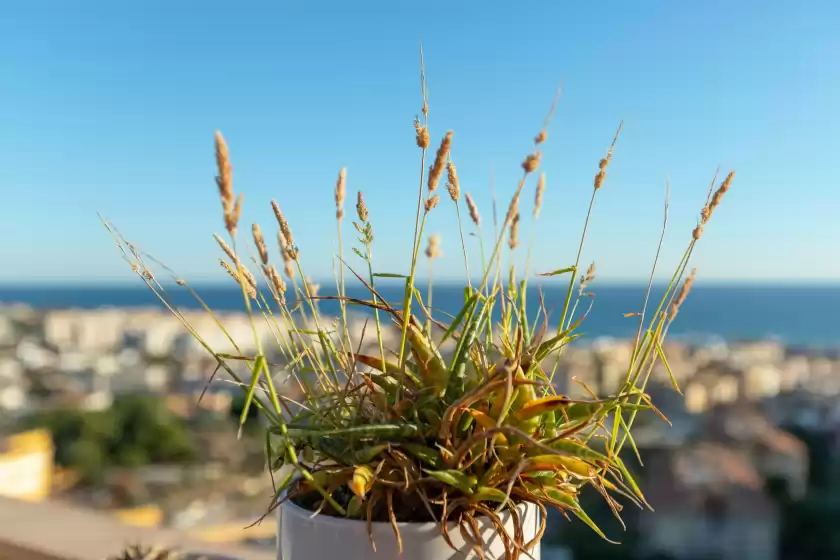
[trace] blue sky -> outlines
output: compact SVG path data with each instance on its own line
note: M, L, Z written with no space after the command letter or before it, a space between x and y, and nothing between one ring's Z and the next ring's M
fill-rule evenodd
M0 282L131 282L133 278L95 215L102 211L133 241L193 281L222 279L211 234L223 228L214 184L213 131L220 128L230 144L236 189L247 192L243 220L276 230L268 200L276 197L289 216L310 275L329 275L335 243L332 196L337 169L347 166L350 191L365 190L376 235L376 268L393 273L407 268L420 154L414 144L412 121L420 107L417 44L424 41L433 144L450 128L456 131L452 154L465 190L472 192L489 224L491 171L505 205L518 179L520 164L561 80L565 85L542 160L548 180L546 206L536 230L535 266L543 271L571 264L597 164L622 118L626 125L596 207L584 260L596 260L603 280L637 280L647 276L659 233L665 180L671 179L671 218L663 263L674 265L688 238L716 167L739 170L735 185L708 227L696 254L699 278L753 280L840 280L840 167L835 163L840 125L840 42L836 30L840 7L836 2L533 2L424 2L364 2L74 2L26 0L0 6L0 237ZM429 231L441 233L445 255L437 268L444 277L458 278L462 269L453 208L446 199L430 218ZM534 184L525 195L529 212Z

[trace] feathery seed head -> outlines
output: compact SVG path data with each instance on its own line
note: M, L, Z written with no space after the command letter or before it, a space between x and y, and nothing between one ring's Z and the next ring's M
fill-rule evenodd
M250 281L243 282L242 278L235 268L234 268L226 261L222 259L218 259L223 269L239 284L244 287L250 298L256 299L256 294L255 287L251 285Z
M531 173L535 171L539 167L541 156L541 151L536 152L528 155L522 163L522 167L526 173Z
M245 266L240 263L240 268L245 279L250 287L256 290L257 284L256 279L254 276Z
M547 138L547 133L543 128L535 138L534 141L536 145L543 143Z
M346 168L342 168L339 173L335 192L336 212L336 217L339 221L344 217L344 211L343 207L346 196Z
M446 184L446 187L453 201L457 202L460 197L460 188L455 165L450 160L447 166L448 180Z
M713 196L708 206L709 210L709 218L713 214L714 210L718 207L724 195L729 189L734 178L735 172L733 171L729 173Z
M276 201L272 200L271 204L280 228L287 245L292 246L294 245L294 239L289 224Z
M441 255L440 248L440 243L441 239L438 234L434 234L428 237L428 244L425 252L426 256L430 259L435 259Z
M318 294L320 289L320 285L312 281L312 279L306 279L304 282L306 291L309 297L316 297Z
M362 191L358 191L356 208L358 217L361 222L366 223L369 216Z
M277 235L279 245L284 264L284 272L291 281L295 278L295 269L294 264L295 256L292 249L281 231L279 231Z
M221 248L231 260L235 262L237 260L235 255L233 251L222 238L218 235L214 234L214 238L217 242Z
M230 163L228 147L221 133L217 131L215 137L215 148L218 174L216 180L225 215L229 214L232 210L234 199L232 184L232 168Z
M244 194L240 193L236 198L232 212L226 218L226 227L230 234L235 237L239 220L241 215L242 206L244 198Z
M594 189L597 190L601 188L605 179L606 173L605 171L601 170L596 175L594 181Z
M442 140L440 145L436 153L435 159L429 171L428 184L428 190L432 192L437 189L441 177L443 173L444 167L451 148L453 131L449 130Z
M518 190L512 199L507 212L504 224L506 226L508 226L519 212L519 202L521 194L521 190Z
M518 234L520 219L520 215L518 212L513 218L510 225L508 245L511 250L515 249L519 244Z
M584 282L588 284L595 279L596 269L594 260L590 265L584 277Z
M420 120L417 118L415 118L414 123L416 134L416 140L417 146L423 149L427 149L430 144L430 136L428 130L426 126L421 126ZM424 105L424 111L425 109L425 103Z
M681 306L686 299L693 285L696 275L697 269L693 268L689 276L684 282L678 294L672 303L669 314L669 321L673 321L677 315Z
M606 157L602 158L599 163L599 170L594 179L594 189L599 190L603 185L606 176L607 168L611 161L615 145L619 137L623 124L622 120L614 137L614 139L607 153Z
M259 256L261 261L263 265L267 265L269 257L268 256L268 252L265 243L264 237L258 224L254 223L252 226L252 233L255 245L258 251Z
M585 274L580 277L579 294L583 296L585 288L596 278L596 273L595 262L593 261L590 265Z
M535 202L533 214L534 219L538 217L541 209L544 194L545 186L545 174L544 172L539 175L535 196Z
M692 237L695 241L699 240L702 235L704 227L703 223L702 222L696 226L692 232Z
M465 193L465 198L467 206L469 211L470 217L476 226L479 227L481 222L481 218L477 206L472 198L469 193Z
M293 265L293 260L286 260L284 263L284 273L289 280L294 280L295 276L295 269Z
M427 199L425 203L425 212L427 213L431 211L438 204L440 199L439 195L434 195Z
M283 305L285 301L286 284L280 276L275 266L273 265L262 267L265 273L274 289L272 291L275 299L279 305Z

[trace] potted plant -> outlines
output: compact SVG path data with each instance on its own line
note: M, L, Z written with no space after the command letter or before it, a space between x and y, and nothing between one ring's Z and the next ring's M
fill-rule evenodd
M594 266L582 271L581 256L595 197L603 187L618 133L600 163L592 184L592 197L574 260L540 276L563 281L562 298L556 302L527 302L529 271L503 264L519 245L525 188L535 181L532 222L539 217L546 182L538 167L553 107L521 164L522 176L489 239L473 198L462 192L453 158L453 133L448 131L434 148L427 123L428 109L423 79L422 111L413 126L421 163L413 239L406 249L407 269L402 276L380 273L372 257L375 217L369 215L363 193L357 192L351 263L342 234L345 228L346 173L340 171L335 189L338 240L336 294L320 296L304 276L303 253L279 204L273 200L285 280L271 257L262 230L255 224L250 231L256 256L248 261L237 248L243 197L235 194L228 148L220 133L216 137L217 184L230 243L216 237L226 256L220 263L241 288L244 306L254 325L256 354L225 355L212 349L176 308L139 251L106 223L135 271L185 325L245 393L244 421L252 407L258 408L267 425L266 447L270 469L281 472L269 510L278 510L279 536L278 558L293 560L334 557L427 560L449 558L539 558L548 507L588 524L599 538L607 538L580 507L578 495L585 490L599 492L618 516L619 500L648 506L619 453L628 442L634 449L631 427L639 411L658 412L644 391L656 363L661 362L678 391L661 344L693 282L694 274L687 275L689 260L703 229L731 184L733 173L709 192L687 247L654 311L647 312L651 286L640 297L641 308L627 311L639 324L624 382L617 393L578 401L557 393L552 382L558 360L567 345L581 336L578 330L587 314L587 285L594 279ZM425 296L417 279L428 215L444 210L457 219L466 270L462 306L446 321L433 311L431 282ZM472 276L467 255L477 248L466 243L464 206L478 240L483 270ZM388 275L405 284L401 301L388 301L377 288ZM270 325L282 363L276 363L256 332L258 321ZM332 321L318 313L318 301L338 302L339 316ZM368 321L360 332L348 319L348 310L366 310ZM349 297L345 286L351 280L365 287L367 297ZM440 251L434 236L424 254L430 264ZM279 384L293 385L297 396L290 396ZM370 339L374 350L364 353L358 349ZM557 306L559 313L549 316L547 306ZM282 371L288 375L286 382L275 377ZM246 363L249 375L237 374ZM177 283L194 293L182 278Z

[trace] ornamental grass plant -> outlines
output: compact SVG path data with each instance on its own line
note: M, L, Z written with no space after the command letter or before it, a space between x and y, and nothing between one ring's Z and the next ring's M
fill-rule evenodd
M603 189L621 127L599 163L591 185L591 200L571 260L539 276L553 277L568 286L561 302L539 301L538 311L529 317L526 299L529 272L506 266L507 255L519 250L526 219L519 204L530 189L534 202L531 226L540 218L546 177L538 171L556 99L521 164L522 176L489 235L474 199L460 188L453 131L445 132L434 146L428 124L429 109L421 58L422 105L413 132L420 162L412 244L406 247L407 270L401 275L380 273L373 254L376 217L369 213L363 192L356 192L353 217L346 215L348 180L342 169L335 184L335 222L338 234L336 293L321 295L307 279L300 256L304 250L279 202L272 200L280 257L275 259L261 227L240 225L243 197L235 191L230 153L222 134L215 135L216 181L228 240L215 236L222 251L221 265L238 285L254 331L255 354L217 352L178 309L147 263L154 262L105 222L132 268L200 343L246 394L241 424L255 406L265 421L265 447L270 471L288 473L274 479L275 495L265 497L270 510L285 499L321 515L390 523L399 542L399 522L437 522L446 541L454 529L474 544L475 555L484 556L476 519L489 518L505 543L508 560L526 556L543 534L548 507L585 522L600 538L607 538L580 506L579 494L588 487L600 494L619 519L623 505L650 507L620 455L626 444L638 453L631 433L637 413L650 410L666 421L645 392L655 364L662 362L676 391L680 391L662 348L664 339L695 278L688 263L704 229L732 183L733 173L710 188L694 230L686 232L687 246L660 300L650 302L651 288L667 223L667 196L662 231L646 291L640 291L640 307L626 314L639 322L624 380L616 394L594 395L578 401L556 392L553 382L558 362L566 347L578 338L592 301L586 287L595 277L595 266L582 267L581 258L594 202ZM431 212L451 212L458 224L465 269L462 306L444 322L444 311L432 313L433 286L417 282L418 266L425 257L431 265L440 252L438 236L427 238L426 221ZM538 537L526 542L521 530L507 535L499 514L507 510L515 520L520 514L515 505L528 502L542 510ZM383 277L397 277L405 286L402 301L388 301L376 287ZM318 312L318 301L337 301L340 316L329 319ZM369 319L362 330L351 328L347 313L362 310ZM468 252L480 250L484 270L471 276ZM188 290L214 319L219 318L185 280L175 277L180 288ZM351 281L364 287L367 297L348 297L346 287ZM272 349L258 336L257 324L270 327ZM371 340L376 350L364 354L360 349ZM252 258L240 248L253 242ZM279 364L269 360L275 354L283 357ZM245 363L249 375L238 375ZM550 317L549 306L560 312Z

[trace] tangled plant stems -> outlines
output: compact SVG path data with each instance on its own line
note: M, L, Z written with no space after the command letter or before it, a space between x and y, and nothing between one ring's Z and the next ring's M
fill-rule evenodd
M694 272L680 285L696 243L732 182L732 172L708 197L682 258L654 312L646 318L649 284L642 310L627 314L638 317L639 329L622 387L616 394L576 401L556 393L551 382L557 361L567 344L581 336L577 331L587 314L576 311L596 270L578 270L595 197L604 188L618 134L599 165L592 184L592 197L573 264L539 276L569 277L556 332L548 329L550 321L542 300L535 318L526 315L527 272L521 279L512 265L506 281L501 273L505 239L510 254L519 249L524 215L519 208L522 190L539 169L552 109L522 163L522 172L501 226L485 245L479 208L468 192L463 197L482 252L483 271L477 284L467 275L463 304L453 319L444 324L431 314L431 287L424 303L414 280L424 238L429 268L439 253L439 237L423 235L431 211L448 211L436 191L446 172L446 187L458 220L465 267L468 253L460 212L461 186L452 157L454 134L446 131L427 170L426 158L430 143L426 89L421 59L422 110L414 125L415 141L421 152L415 225L402 305L394 308L376 289L377 274L373 262L375 216L370 214L362 192L357 192L354 227L359 237L351 250L362 260L360 271L338 255L337 295L317 295L316 287L307 281L290 223L277 202L272 200L285 281L271 260L261 228L254 225L251 231L257 257L247 262L236 249L243 196L234 194L230 152L221 134L216 135L217 184L229 243L215 237L226 257L220 263L239 286L253 327L255 355L244 355L229 334L235 354L222 354L211 348L179 310L148 267L145 256L106 223L131 267L218 363L240 385L246 396L241 424L255 406L268 422L265 443L269 468L291 467L284 480L276 481L276 495L268 500L272 509L285 499L324 515L390 522L400 543L398 522L437 521L446 540L455 527L472 539L477 556L483 557L481 538L475 530L477 517L489 518L506 544L508 560L527 554L543 531L548 506L577 517L606 539L579 504L579 494L587 485L600 493L618 518L621 508L618 498L644 508L646 500L619 455L627 441L636 450L630 430L639 410L658 412L644 391L656 362L661 361L679 391L661 344L691 286ZM543 514L538 538L526 543L520 531L507 536L500 516L505 510L518 520L517 503L535 503ZM354 334L347 324L346 306L368 308L376 326ZM283 366L269 365L256 323L269 324ZM342 236L348 175L341 169L335 188L337 229ZM320 299L339 300L341 312L336 321L328 321L317 312ZM370 298L349 298L345 292L345 273L366 288ZM540 174L535 185L533 221L540 214L546 182ZM281 368L299 396L294 399L274 385ZM364 336L376 336L377 356L360 353ZM224 326L185 280L178 279L225 331ZM243 380L237 373L245 363L249 371ZM396 345L385 333L397 329ZM494 321L495 304L501 306L500 320ZM455 348L444 357L443 347L447 343Z

